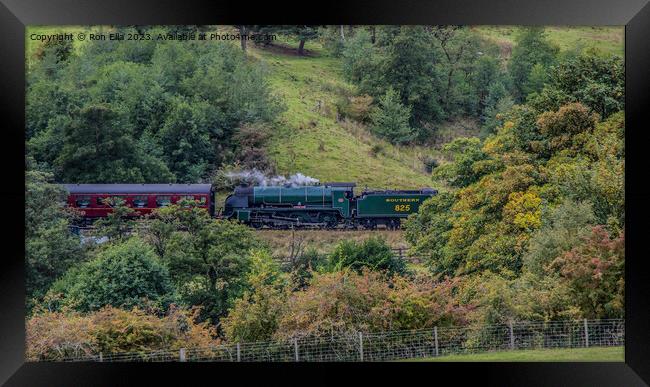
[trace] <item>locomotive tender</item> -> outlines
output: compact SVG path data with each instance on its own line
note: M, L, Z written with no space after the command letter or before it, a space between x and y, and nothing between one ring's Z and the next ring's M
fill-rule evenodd
M157 208L176 203L182 199L196 200L199 206L207 209L212 217L227 219L234 219L258 229L265 227L277 229L300 228L320 228L333 229L337 227L375 229L381 225L389 229L400 229L401 220L410 214L417 212L422 202L436 194L437 190L426 188L418 190L365 190L358 196L354 195L355 183L325 183L320 185L290 186L239 186L226 198L223 210L217 214L215 210L215 191L209 184L66 184L65 188L69 191L68 205L82 210L86 218L104 217L112 211L106 199L110 197L120 197L135 210L135 215L145 215Z

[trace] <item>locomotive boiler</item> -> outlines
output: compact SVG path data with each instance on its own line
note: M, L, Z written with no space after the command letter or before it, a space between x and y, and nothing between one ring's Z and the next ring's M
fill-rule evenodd
M371 191L365 190L358 196L354 195L355 183L325 183L321 185L307 186L243 186L235 188L234 193L227 197L222 215L225 218L236 219L255 228L267 227L271 228L314 227L331 229L337 227L374 229L381 225L389 229L400 228L401 220L411 214L417 212L422 202L438 192L428 187L418 190L380 190Z

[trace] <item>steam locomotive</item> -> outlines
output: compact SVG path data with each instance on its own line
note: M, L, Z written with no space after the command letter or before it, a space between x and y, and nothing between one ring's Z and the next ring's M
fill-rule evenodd
M145 215L156 209L187 199L196 201L198 206L207 210L212 217L224 219L235 219L254 228L286 229L291 228L356 228L375 229L381 226L391 230L400 228L401 220L411 214L417 212L422 202L436 194L437 190L426 188L418 190L365 190L354 196L355 183L338 183L298 186L293 185L277 186L239 186L226 198L223 209L217 213L215 206L215 190L208 184L64 184L69 193L67 204L82 211L86 220L104 217L113 210L107 198L118 197L134 210L134 215Z

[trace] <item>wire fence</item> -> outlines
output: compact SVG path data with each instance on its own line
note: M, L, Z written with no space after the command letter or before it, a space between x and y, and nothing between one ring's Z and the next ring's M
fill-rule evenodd
M174 361L213 362L321 362L388 361L404 359L428 358L448 355L510 350L624 346L625 331L623 319L543 322L514 322L509 324L478 327L435 327L431 329L369 333L355 332L325 336L297 338L283 341L227 344L200 348L185 348L156 351L102 354L62 359L64 361L95 361L118 362L123 361L170 362Z

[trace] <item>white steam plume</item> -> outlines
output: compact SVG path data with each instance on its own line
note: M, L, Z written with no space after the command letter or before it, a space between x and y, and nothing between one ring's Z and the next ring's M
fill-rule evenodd
M294 174L288 177L282 176L268 176L256 169L237 172L229 172L224 175L232 180L253 185L262 186L282 186L289 185L293 187L309 185L313 185L319 182L319 180L305 175L301 173Z

